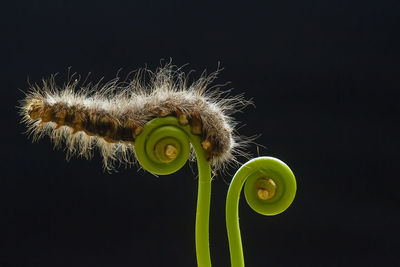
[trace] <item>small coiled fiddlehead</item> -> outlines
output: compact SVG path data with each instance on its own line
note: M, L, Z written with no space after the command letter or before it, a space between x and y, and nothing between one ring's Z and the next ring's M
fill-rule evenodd
M244 267L244 260L239 225L238 209L240 194L245 183L245 198L250 207L255 211L263 215L275 215L280 213L287 209L294 199L296 192L296 181L294 175L288 166L283 162L275 158L269 157L259 157L249 161L240 168L236 173L230 185L227 196L226 207L226 220L229 243L231 260L231 266L236 267Z
M196 228L195 233L197 262L199 266L211 266L209 246L209 216L211 192L211 168L206 158L205 150L201 146L201 137L191 133L191 129L189 125L184 126L180 125L177 118L173 117L166 117L164 118L157 118L147 123L135 142L135 151L138 161L144 169L155 174L165 175L173 173L177 171L185 164L189 157L191 144L196 154L199 174L199 179L198 194L196 216Z

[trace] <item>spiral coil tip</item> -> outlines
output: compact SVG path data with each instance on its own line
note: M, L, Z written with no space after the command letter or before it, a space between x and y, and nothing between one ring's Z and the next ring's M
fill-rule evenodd
M160 162L165 163L170 163L174 161L178 156L179 152L179 148L175 145L174 145L170 139L162 139L154 145L154 153Z
M166 146L164 152L166 159L167 159L170 161L176 160L174 159L176 158L178 154L178 149L173 145L169 144L167 145Z
M257 195L260 200L268 200L274 197L276 192L277 186L274 180L270 178L266 177L264 178L260 178L257 183Z

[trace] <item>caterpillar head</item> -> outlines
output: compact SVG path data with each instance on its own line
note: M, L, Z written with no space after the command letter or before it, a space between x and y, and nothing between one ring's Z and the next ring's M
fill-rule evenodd
M26 108L27 115L33 120L37 120L41 119L43 110L44 108L43 102L37 99L32 99L28 104Z

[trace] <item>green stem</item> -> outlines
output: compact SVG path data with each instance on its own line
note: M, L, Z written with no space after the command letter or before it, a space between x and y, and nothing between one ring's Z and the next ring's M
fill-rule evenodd
M210 210L211 188L211 169L210 165L206 160L204 151L201 146L199 141L191 140L192 145L196 153L199 174L198 191L197 207L196 216L196 223L195 234L196 246L197 262L199 267L211 267L211 262L209 244L209 216Z
M249 172L253 170L250 169L244 169L240 168L232 180L228 191L226 205L226 224L230 251L231 267L244 267L244 258L243 254L241 237L239 225L239 221L238 210L240 194L241 190L246 179L248 175L245 175Z

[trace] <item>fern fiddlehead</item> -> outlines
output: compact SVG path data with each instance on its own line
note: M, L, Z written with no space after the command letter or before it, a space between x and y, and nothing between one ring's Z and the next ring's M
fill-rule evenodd
M258 157L247 162L237 171L230 185L227 196L226 207L226 221L230 251L231 263L232 267L244 267L244 259L239 224L238 209L240 194L245 183L245 198L250 207L255 211L263 215L275 215L280 213L287 209L294 199L296 191L296 180L290 168L283 162L275 158L269 157Z
M197 262L199 266L211 266L211 262L209 246L209 216L211 193L211 169L210 165L206 159L205 152L201 145L201 137L191 134L191 129L189 125L184 126L180 125L177 118L173 117L167 117L165 118L158 118L148 122L141 133L137 138L135 142L135 150L138 161L144 169L155 174L165 175L173 173L177 171L185 164L189 157L190 149L191 144L196 154L199 174L198 197L196 215L196 228L195 233Z

